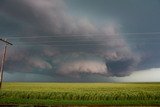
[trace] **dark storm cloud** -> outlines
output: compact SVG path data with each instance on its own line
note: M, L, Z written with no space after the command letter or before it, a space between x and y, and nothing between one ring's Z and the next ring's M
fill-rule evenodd
M141 63L138 64L139 68L142 69L146 69L150 68L159 67L160 65L159 54L160 56L159 45L159 37L159 33L157 34L151 33L147 34L147 33L148 32L159 32L160 24L160 1L158 0L107 0L98 0L98 2L95 0L69 0L68 3L71 7L72 6L71 10L80 14L85 14L93 18L99 23L101 22L101 23L105 22L105 19L116 20L117 20L122 24L121 28L123 32L144 33L146 33L146 34L132 34L124 35L133 51L139 53L143 56L142 59ZM92 13L90 14L88 15L88 13ZM83 8L80 7L84 6L83 7Z
M60 0L35 0L37 1L29 0L2 0L0 3L0 23L3 23L0 26L0 31L7 37L11 39L15 45L15 47L11 48L9 54L7 58L6 67L6 71L11 72L26 72L43 74L48 75L62 75L69 76L74 75L78 78L83 75L97 74L109 76L124 76L129 74L140 60L139 55L133 52L123 36L120 33L119 24L112 22L109 23L104 26L100 27L92 22L88 19L83 16L81 17L77 17L70 13L64 1ZM36 36L36 38L29 39L21 38L11 38L11 36L16 36L21 37L32 37ZM50 38L46 36L53 36L53 38ZM43 36L47 38L40 38Z

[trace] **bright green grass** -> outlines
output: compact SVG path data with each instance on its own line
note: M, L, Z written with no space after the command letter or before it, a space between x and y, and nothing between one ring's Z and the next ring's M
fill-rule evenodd
M0 92L0 104L25 104L44 105L58 105L62 104L77 105L126 105L160 105L160 83L3 83L3 87L1 91Z

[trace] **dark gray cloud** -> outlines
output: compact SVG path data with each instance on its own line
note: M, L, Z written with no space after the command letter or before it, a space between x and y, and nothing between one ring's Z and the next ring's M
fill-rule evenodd
M98 2L95 0L68 0L67 4L71 6L71 11L75 13L88 15L91 19L91 17L95 19L98 23L102 23L103 24L106 20L106 19L119 21L118 22L122 25L121 28L122 32L132 32L147 33L145 34L130 34L124 35L128 43L132 49L132 51L139 53L142 57L141 63L138 64L139 69L146 69L150 68L159 67L160 65L159 61L160 62L158 58L160 54L159 51L159 35L160 33L154 34L156 33L149 33L149 34L146 32L159 32L160 24L160 2L159 0L155 0L151 1L152 0L123 0L117 1L119 0L99 0ZM83 8L80 7L84 6L83 7Z
M0 32L12 41L15 46L11 47L7 58L6 67L6 71L10 72L22 72L35 73L54 76L65 76L68 78L83 78L85 74L87 79L89 75L93 75L118 76L124 76L128 75L137 68L137 65L140 61L142 56L132 50L133 48L127 40L121 31L120 26L116 21L110 21L102 26L97 24L93 22L88 18L84 16L77 17L73 14L71 14L67 6L64 1L60 0L39 0L35 1L31 0L2 0L0 3ZM17 36L19 38L11 38ZM34 37L36 38L29 38Z

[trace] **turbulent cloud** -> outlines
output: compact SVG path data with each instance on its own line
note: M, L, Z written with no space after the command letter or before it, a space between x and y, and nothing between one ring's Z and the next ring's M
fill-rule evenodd
M71 53L73 54L69 54L63 55L62 59L61 60L58 56L53 62L53 66L55 63L59 63L59 65L57 69L57 73L65 75L77 74L81 73L85 73L102 74L108 74L107 68L105 62L106 61L102 58L94 55L83 53Z
M34 58L29 61L30 65L32 65L34 67L39 68L43 70L44 69L52 69L52 67L49 63L45 61L40 59L41 58Z
M87 18L83 17L77 17L70 13L64 1L60 0L13 0L2 0L0 3L0 22L4 22L3 23L5 27L0 26L0 30L9 38L13 41L16 47L11 50L9 55L7 59L6 68L7 71L32 72L44 71L46 74L51 75L57 74L64 75L68 75L85 73L90 74L102 74L114 76L124 76L129 74L140 60L138 55L132 52L132 51L122 34L118 24L113 22L106 24L106 26L100 26L94 23ZM15 39L10 37L15 35L20 38ZM27 38L32 36L36 38ZM19 37L26 37L26 38L22 38ZM7 31L7 34L4 32Z

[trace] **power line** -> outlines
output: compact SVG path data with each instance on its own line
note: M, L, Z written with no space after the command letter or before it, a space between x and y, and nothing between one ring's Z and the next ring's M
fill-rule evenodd
M52 41L58 41L56 40L61 39L61 41L66 41L71 40L72 41L73 40L77 41L75 40L80 41L101 41L98 39L107 40L105 39L110 40L119 40L123 39L121 40L129 39L130 40L139 39L143 40L144 39L160 39L160 36L158 36L154 37L156 36L152 37L154 36L147 37L149 36L143 37L106 37L102 36L98 37L95 36L91 37L82 37L84 36L80 37L71 37L73 36L67 37L53 37L55 36L51 37L46 37L48 36L44 37L46 36L42 37L41 36L39 37L34 38L36 37L31 38L33 37L25 37L13 38L7 37L11 39L9 40L19 40L20 38L21 41L26 40L37 40L35 41L40 40L42 40L45 41L43 40L47 41L45 40L49 41L47 40Z
M23 35L21 34L12 34L8 35L7 39L8 38L13 39L13 38L17 38L21 39L26 38L49 38L64 37L95 37L99 36L100 37L109 35L108 36L126 35L157 35L158 34L159 36L160 32L147 32L145 33L127 33L113 34L98 33L95 33L91 34L93 33L83 34L58 34L48 35L50 36L46 35L42 35L38 34L40 35L39 37L37 33L37 35L33 34L26 34L25 37L19 36L12 36L15 35ZM31 35L33 36L30 36Z
M114 41L102 40L86 40L72 41L59 41L53 40L55 41L17 41L13 43L20 44L48 44L46 43L51 44L55 44L53 43L60 44L67 44L71 43L76 44L83 44L90 43L88 44L92 43L96 44L101 43L105 43L112 42ZM130 41L133 42L139 43L137 42L144 43L145 42L146 43L151 42L156 43L156 42L160 43L159 41L144 41L140 40L138 41ZM78 42L80 43L77 43Z
M46 46L59 47L72 47L83 46L87 47L85 46L90 47L95 46L93 47L98 46L109 46L106 44L74 44L70 45L72 44L68 45L69 44L65 45L61 45L49 44L16 44L13 46ZM136 43L136 45L151 45L155 44L159 45L160 43ZM134 44L133 42L132 44Z
M55 35L100 35L98 34L103 35L113 35L113 34L111 34L107 33L109 34L105 33L52 33ZM125 34L123 35L134 34L132 35L139 34L160 34L160 32L124 32L126 33L121 33L115 34L114 35ZM30 35L34 34L35 33L31 33L26 32L25 34L23 33L13 33L8 35L20 35L21 34L26 35ZM39 33L41 32L36 32L35 34L38 35L36 34L41 34ZM44 35L46 33L41 33L42 34ZM4 34L7 35L7 33ZM51 35L50 33L49 35Z
M62 45L48 44L16 44L13 46L58 46L56 47L61 46L95 46L100 45L105 46L107 44L66 44L68 45L64 44L66 45Z
M127 38L119 37L107 37L107 34L99 33L95 34L97 33L89 33L87 34L55 34L51 36L28 36L24 37L18 36L11 36L6 38L8 38L12 40L13 39L17 39L15 40L22 39L21 41L15 41L15 45L18 46L16 45L23 46L35 46L39 45L48 46L70 46L74 45L77 46L86 45L90 46L95 45L107 45L105 44L98 43L100 44L96 43L99 42L106 42L110 39L116 40L117 39L121 39L123 40L135 38L136 40L137 36L131 37L125 37ZM155 35L160 34L160 32L144 32L142 33L128 33L114 34L117 35ZM145 37L141 37L137 39L160 39L159 37L153 38L153 36L148 37L149 36ZM30 39L28 40L32 39L32 41L23 41L23 39L25 40L26 39ZM96 42L93 45L93 43L88 44L86 43L85 42ZM77 44L76 44L77 42L83 42L85 43L81 43ZM37 41L37 39L42 40L43 38L43 41ZM50 44L52 43L57 43L59 44ZM62 44L62 45L59 43L66 43L66 44ZM57 39L61 39L62 40L57 40ZM68 42L70 44L67 44ZM108 35L110 35L109 33ZM98 36L99 35L101 36Z

